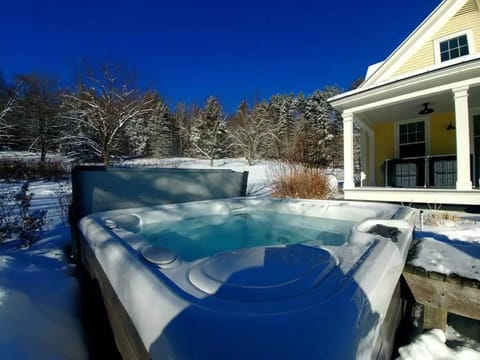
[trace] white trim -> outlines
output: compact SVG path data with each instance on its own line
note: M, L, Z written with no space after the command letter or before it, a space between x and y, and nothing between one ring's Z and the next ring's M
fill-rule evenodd
M387 80L422 46L434 36L465 4L469 0L443 0L417 28L393 51L383 63L360 87L361 88L380 82Z
M480 77L474 78L454 83L449 83L444 85L433 87L429 87L421 90L409 92L396 96L392 97L386 97L386 99L384 94L381 100L370 102L354 107L348 108L348 112L360 113L365 111L383 107L389 105L406 102L406 101L417 98L423 98L430 95L445 92L450 91L454 88L463 86L476 85L480 83Z
M343 123L343 129L344 131L343 136L344 148L343 146L344 156L344 189L351 188L355 188L354 177L354 165L353 142L353 129L354 117L353 113L342 113Z
M476 53L474 43L473 33L472 29L467 29L458 32L452 33L448 35L433 40L434 46L435 64L439 64L442 63L446 64L460 57L464 57ZM440 43L448 40L456 38L463 35L467 35L467 41L469 52L467 55L461 56L445 61L441 62L440 51Z
M368 145L369 161L368 159L369 167L368 173L369 175L369 179L367 183L373 186L375 184L376 180L375 165L376 167L375 160L375 133L373 133L368 135Z
M361 188L349 189L344 190L344 200L355 200L387 202L398 202L407 205L414 203L442 204L478 205L480 202L480 190L466 190L444 189L405 188L373 187L365 187Z
M408 76L397 79L393 79L382 84L375 84L368 88L358 88L354 90L334 96L328 100L336 110L343 112L347 111L357 112L361 112L361 109L351 108L356 110L349 109L353 105L357 107L365 107L369 109L375 98L382 98L396 99L395 95L399 94L404 97L399 102L419 95L420 91L423 95L427 95L450 90L454 87L465 85L473 85L480 84L480 77L478 76L480 69L480 53L451 60L459 60L459 63L453 66L443 63L439 65L437 71L424 71L414 76ZM415 89L423 89L414 93Z
M430 116L426 116L424 117L418 117L406 120L396 121L394 128L395 152L395 157L399 159L399 126L410 123L419 122L424 121L425 139L425 156L431 155L430 140Z
M480 154L475 153L475 144L474 123L474 117L478 116L479 118L480 116L480 107L475 107L470 109L470 117L469 121L470 125L470 135L471 133L470 140L470 150L474 157L473 164L473 175L474 181L473 186L476 186L478 180L480 184L480 179L477 179L475 177L479 169L476 168L476 162L475 158L480 156Z
M366 123L365 118L366 117L361 114L355 114L355 123L362 129L366 131L369 135L374 134L374 130L369 126Z
M467 190L472 189L470 161L471 150L470 147L470 127L469 125L470 121L468 104L469 90L469 86L464 86L452 89L454 101L455 114L456 132L457 179L456 186L456 190Z

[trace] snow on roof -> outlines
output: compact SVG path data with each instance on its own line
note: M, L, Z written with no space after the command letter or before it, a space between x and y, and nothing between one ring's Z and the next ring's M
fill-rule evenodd
M373 64L369 65L365 76L365 80L366 80L374 73L383 65L384 61L383 61Z

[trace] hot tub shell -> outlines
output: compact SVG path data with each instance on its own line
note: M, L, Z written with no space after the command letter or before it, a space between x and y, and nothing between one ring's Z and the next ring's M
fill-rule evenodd
M398 322L399 306L398 283L412 238L416 212L411 209L395 205L338 201L232 198L102 212L86 216L79 222L82 256L86 269L100 284L118 346L124 358L193 359L227 358L232 359L257 358L295 359L328 358L354 359L389 358L393 344L393 333ZM144 224L159 221L244 212L251 209L318 217L357 221L344 246L327 246L316 240L299 245L282 245L238 250L192 261L177 260L159 265L148 261L142 254L150 245L134 231ZM378 227L395 231L378 234Z

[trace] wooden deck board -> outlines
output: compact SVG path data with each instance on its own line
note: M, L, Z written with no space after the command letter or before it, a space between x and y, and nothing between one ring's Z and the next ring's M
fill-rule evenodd
M427 272L425 269L407 264L404 270L403 275L417 303L424 305L424 328L439 328L446 329L447 313L452 313L474 319L480 320L480 283L478 280L461 277L455 274L447 275L434 272Z

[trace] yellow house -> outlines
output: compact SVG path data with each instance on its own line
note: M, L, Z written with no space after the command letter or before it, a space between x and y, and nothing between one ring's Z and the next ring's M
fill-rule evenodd
M342 113L344 128L344 193L346 199L438 204L480 204L480 0L444 0L403 42L399 47L382 62L369 67L365 81L356 89L328 99L334 108ZM360 149L361 169L354 169L354 123L360 128Z

